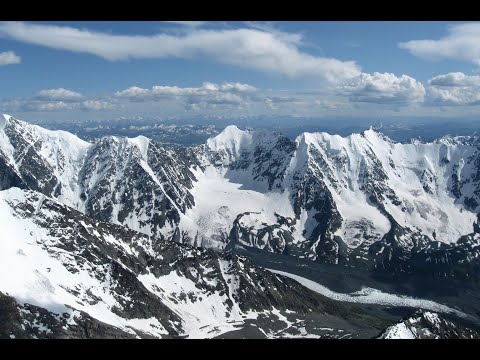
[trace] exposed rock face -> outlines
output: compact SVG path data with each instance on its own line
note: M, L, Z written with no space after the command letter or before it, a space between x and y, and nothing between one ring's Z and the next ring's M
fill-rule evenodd
M28 339L69 338L92 339L98 338L115 339L123 339L134 338L135 336L112 326L98 321L87 314L78 312L73 320L69 313L57 314L51 312L43 308L29 304L19 305L15 299L0 292L0 338L7 339Z
M133 139L106 137L91 145L66 132L54 132L5 116L0 133L0 188L18 187L35 190L75 208L94 219L119 224L148 235L219 250L240 246L251 246L273 252L304 257L322 262L352 266L369 270L412 273L420 271L436 276L459 276L478 267L478 215L480 211L480 149L477 142L466 139L444 138L432 143L397 144L373 130L343 138L322 133L304 133L292 141L278 133L242 131L232 125L200 147L167 147L141 136Z
M212 250L197 248L145 235L121 226L91 219L82 213L37 192L13 188L0 192L0 226L7 235L0 244L0 269L2 273L10 272L13 278L3 277L0 281L1 316L4 323L0 329L0 337L77 337L84 338L107 337L211 337L243 327L246 321L261 317L265 319L262 329L264 336L273 331L271 325L278 330L290 328L289 322L282 320L285 314L297 321L308 321L313 326L316 320L310 314L326 316L326 323L333 322L349 329L351 335L365 337L384 322L348 305L340 305L307 289L295 282L253 265L248 259L230 253L220 254ZM372 321L373 328L362 330L361 320ZM337 317L338 312L350 314L346 317ZM312 334L321 336L322 332L313 330Z
M440 314L424 311L419 311L400 322L387 328L379 337L381 339L480 339L480 334L479 329L474 329L462 324L445 319Z

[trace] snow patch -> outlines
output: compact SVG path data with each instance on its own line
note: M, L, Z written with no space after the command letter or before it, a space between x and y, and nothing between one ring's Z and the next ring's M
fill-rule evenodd
M142 159L144 162L148 162L148 155L147 157L150 140L144 136L137 136L139 137L132 138L128 138L128 142L133 145L137 147L140 151Z
M381 337L384 339L416 339L416 337L414 333L402 322L402 323L397 324L390 327L386 330L384 335Z
M226 240L236 218L240 214L247 212L256 212L255 217L260 223L264 222L270 224L278 222L275 212L283 216L294 217L294 213L289 198L289 193L270 192L264 193L252 190L242 189L242 184L231 182L224 177L225 170L212 166L208 166L203 173L200 169L191 169L197 179L191 192L195 200L195 206L181 215L181 220L179 224L180 229L189 233L192 238L199 238L199 246L223 249Z

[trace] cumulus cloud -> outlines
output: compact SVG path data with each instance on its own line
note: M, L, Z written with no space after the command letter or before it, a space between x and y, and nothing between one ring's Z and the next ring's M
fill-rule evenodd
M36 98L40 100L51 101L77 101L83 99L83 95L79 93L66 89L62 88L58 88L56 89L48 89L42 90L37 93Z
M363 73L361 75L346 82L340 88L340 92L348 96L351 102L373 103L380 104L395 104L399 105L423 102L426 92L424 86L419 82L413 78L406 75L397 76L391 73L382 73L374 72L373 74Z
M1 100L0 107L3 107L9 111L35 111L42 112L65 111L75 110L92 111L113 110L118 106L116 99L109 97L88 99L80 93L63 88L49 89L42 90L33 96L28 98L20 98L8 100Z
M465 23L467 24L453 25L448 28L448 35L438 40L427 39L421 40L415 40L399 43L399 47L407 50L412 54L418 57L426 59L451 59L464 61L472 63L478 66L480 65L480 23Z
M473 76L468 76L461 72L454 72L446 74L437 76L429 80L428 84L432 86L453 87L457 87L461 86L463 87L476 86L480 86L480 76L477 75Z
M208 90L217 91L228 91L245 92L249 92L257 90L255 87L248 84L238 83L239 82L231 83L224 83L220 85L208 82L204 82L206 83L203 83L202 87Z
M8 65L13 64L19 64L21 61L21 57L17 55L12 51L7 51L5 52L1 52L0 55L0 66Z
M184 34L177 35L161 33L153 36L135 35L116 35L71 27L35 24L20 22L1 22L0 27L0 36L7 38L51 48L95 55L111 61L139 58L181 58L185 59L206 58L221 63L259 71L284 75L290 77L322 77L328 81L337 82L360 75L360 67L353 61L343 61L336 59L311 55L300 50L301 35L282 32L247 28L215 30L198 29L194 27Z
M77 106L76 104L62 101L46 101L26 100L22 103L20 108L24 111L39 111L43 112L65 110L73 110Z
M128 98L133 100L138 99L143 99L148 97L151 95L151 91L148 89L141 88L136 86L133 86L129 88L122 91L116 91L115 96L124 98Z
M188 110L195 110L193 111L229 106L233 106L237 107L246 105L247 102L258 101L257 97L254 95L258 89L252 85L234 82L230 82L219 84L209 82L205 82L199 87L158 86L154 86L150 89L142 88L135 86L129 88L115 93L115 97L127 99L134 102L166 100L175 101L181 104Z
M449 105L476 105L480 104L480 76L476 75L469 76L459 72L455 72L434 77L428 81L428 94L431 101L438 104Z
M204 82L201 87L188 87L166 86L154 86L150 89L147 89L134 86L124 90L116 92L115 95L120 98L126 98L132 101L142 101L159 99L164 98L174 98L182 100L187 104L204 104L205 107L208 104L239 104L243 102L249 94L254 92L258 89L248 84L236 83L229 83L217 84L208 82Z

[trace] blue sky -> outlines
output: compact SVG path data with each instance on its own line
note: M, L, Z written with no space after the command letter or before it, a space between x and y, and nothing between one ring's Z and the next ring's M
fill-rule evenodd
M428 116L456 119L477 117L480 107L480 23L438 22L136 22L0 22L0 110L28 120L56 118L108 120L122 116L165 117L285 115L323 117L380 117L387 119Z

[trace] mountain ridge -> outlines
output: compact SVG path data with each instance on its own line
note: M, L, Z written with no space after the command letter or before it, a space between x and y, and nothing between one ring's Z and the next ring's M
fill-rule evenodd
M98 222L67 206L34 191L13 188L0 192L0 223L7 236L1 243L0 271L15 274L0 280L0 306L8 306L9 310L2 308L1 314L9 314L15 318L0 324L0 336L44 338L59 337L172 337L208 338L245 328L257 327L262 330L255 337L279 337L281 332L292 337L301 336L300 328L309 327L310 336L320 337L330 332L323 329L314 330L320 318L323 324L336 324L335 328L348 329L353 336L373 336L375 329L380 330L386 322L352 306L340 304L306 289L295 282L255 266L247 259L231 254L224 254L147 236L117 225ZM373 328L364 328L361 321L368 321ZM91 329L92 335L85 335L84 328ZM337 311L345 313L338 318Z
M0 302L10 318L0 330L0 337L90 337L154 337L210 337L221 336L286 337L369 337L398 332L392 322L400 320L377 308L363 308L328 299L302 285L309 277L295 283L278 264L273 274L236 250L252 248L264 253L282 254L285 263L296 259L356 269L360 272L463 281L475 295L480 279L480 147L463 141L402 144L394 142L373 129L346 137L324 133L305 133L292 140L279 133L264 131L243 131L232 125L204 144L191 147L169 147L142 136L133 139L109 136L88 144L67 132L46 130L5 115L0 125L0 224L8 238L1 243L2 273L13 272L18 277L1 277ZM462 333L475 337L479 334L446 321L434 329L439 337ZM342 300L357 295L338 295Z
M478 146L437 142L422 144L402 144L394 142L374 128L346 137L324 133L303 133L293 141L278 133L263 131L243 131L232 125L202 145L173 150L143 136L132 138L105 137L94 143L68 141L68 151L61 146L73 136L49 131L4 115L5 125L0 132L0 154L8 178L3 183L17 184L56 198L96 219L124 225L134 230L176 241L222 250L237 244L264 248L268 251L293 254L318 261L394 271L411 271L412 258L432 247L455 246L458 240L467 236L475 243L480 199L480 151Z

